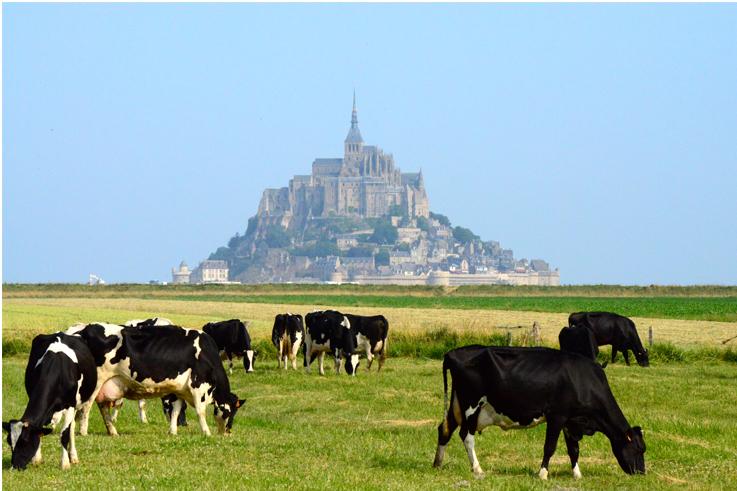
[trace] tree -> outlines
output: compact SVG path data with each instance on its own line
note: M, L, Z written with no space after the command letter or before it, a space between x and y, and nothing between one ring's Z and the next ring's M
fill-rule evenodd
M348 250L346 256L349 257L368 257L372 256L373 252L373 248L361 246L357 246L352 248Z
M430 212L430 217L436 220L441 224L447 226L451 226L451 223L447 216L440 214Z
M470 229L459 226L456 226L453 230L453 237L458 241L462 243L466 244L474 240L480 239L479 237L473 233Z
M416 223L418 228L423 231L428 232L430 228L430 224L428 219L424 216L420 216L416 218Z
M287 247L291 244L291 240L289 236L286 231L282 228L278 226L274 225L267 230L265 240L267 244L270 248L280 248Z
M398 233L396 227L393 226L390 221L383 221L376 224L374 231L369 241L379 244L393 244L398 239Z
M385 265L389 266L390 262L389 252L385 250L381 251L375 255L375 262L376 266Z
M223 260L230 261L233 257L233 250L226 247L220 246L215 252L210 254L208 258L210 260Z

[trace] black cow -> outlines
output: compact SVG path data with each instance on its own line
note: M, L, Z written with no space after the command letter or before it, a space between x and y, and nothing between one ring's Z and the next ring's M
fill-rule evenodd
M276 314L272 331L272 342L278 353L278 366L280 369L283 361L285 371L287 368L287 360L290 360L294 369L296 370L296 357L299 352L300 347L304 338L304 332L303 319L301 315L288 313L286 314Z
M631 319L614 313L604 312L579 312L570 314L569 319L569 326L585 326L593 332L599 346L610 344L612 348L611 362L614 362L618 351L623 353L626 364L630 365L628 349L633 352L639 365L645 367L649 366L649 356L641 342L634 323Z
M369 370L373 361L374 355L378 355L379 361L378 371L380 371L386 359L386 347L389 327L387 319L383 315L369 316L362 316L350 314L345 314L349 321L351 329L356 339L356 349L360 352L365 352L367 360L367 370Z
M198 416L203 433L210 435L205 416L206 406L212 402L215 406L215 418L221 433L229 433L237 410L244 402L230 391L230 385L221 361L215 340L201 331L174 326L144 327L124 327L107 324L92 324L77 330L77 334L87 343L96 362L98 379L95 395L109 434L118 435L110 417L109 408L113 402L123 398L132 399L153 398L176 394L177 400L172 403L170 422L170 434L177 434L177 421L184 401L193 406Z
M573 327L567 326L562 328L559 334L559 345L561 350L579 354L595 361L599 352L598 345L595 336L591 330L582 326L577 326ZM605 363L602 367L606 367Z
M254 352L251 345L251 339L247 329L247 323L245 324L238 319L231 319L231 320L209 323L203 326L202 330L211 336L215 341L220 352L221 359L229 361L229 373L232 374L233 368L232 358L235 356L243 358L244 368L246 372L253 372L254 356Z
M319 374L324 376L323 360L325 352L332 352L334 356L336 373L340 372L340 363L342 356L346 356L345 369L347 374L355 376L359 362L359 355L355 354L356 344L355 338L352 334L349 320L340 312L330 310L319 312L312 312L305 316L306 323L304 357L304 366L309 373L311 364L319 354Z
M628 474L645 472L644 454L645 444L640 427L631 428L613 396L603 369L597 364L577 354L546 348L534 348L467 346L446 352L443 363L443 375L445 391L445 418L438 428L438 444L434 466L441 466L447 444L456 427L460 426L460 436L464 443L474 474L478 476L484 475L474 451L474 434L490 425L500 426L503 430L528 428L547 421L543 458L539 474L540 479L547 479L549 461L555 450L562 429L575 478L582 477L578 465L579 447L578 443L584 435L592 435L599 430L607 436L620 467ZM447 390L447 370L451 373L453 386L449 406Z
M4 430L8 432L7 440L11 449L11 467L24 470L30 461L36 463L41 461L41 436L51 433L52 429L45 427L50 424L55 414L63 414L64 418L61 433L61 468L66 469L79 462L75 442L74 428L76 411L86 404L91 404L97 380L97 373L93 357L85 343L78 338L61 333L40 335L33 340L28 364L26 368L25 385L29 400L26 408L20 420L11 420L2 424Z

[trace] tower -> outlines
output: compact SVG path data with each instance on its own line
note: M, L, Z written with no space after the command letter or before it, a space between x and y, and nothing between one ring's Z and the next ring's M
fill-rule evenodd
M353 104L351 122L351 126L344 142L345 148L345 158L356 156L361 154L363 146L363 140L358 125L355 92L354 90L353 99Z

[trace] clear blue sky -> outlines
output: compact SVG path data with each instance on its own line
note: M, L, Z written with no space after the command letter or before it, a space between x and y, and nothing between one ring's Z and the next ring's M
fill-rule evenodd
M561 270L562 283L685 284L737 284L737 5L349 5L3 4L3 282L84 282L91 271L112 282L170 279L170 268L185 258L192 267L238 231L244 231L264 188L285 186L292 174L309 174L313 158L342 156L342 142L349 127L352 90L357 91L360 127L365 140L391 152L404 172L423 170L432 210L514 250L516 257L543 258Z

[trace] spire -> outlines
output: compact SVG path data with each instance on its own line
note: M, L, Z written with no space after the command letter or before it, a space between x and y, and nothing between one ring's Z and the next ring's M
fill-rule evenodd
M359 144L352 152L358 151L362 145L363 141L358 125L355 91L354 89L353 102L351 122L351 126L345 141L346 144ZM346 149L348 152L348 147Z
M351 124L351 128L357 128L358 120L357 122L357 117L356 100L355 89L354 88L353 95L353 102L352 113Z

